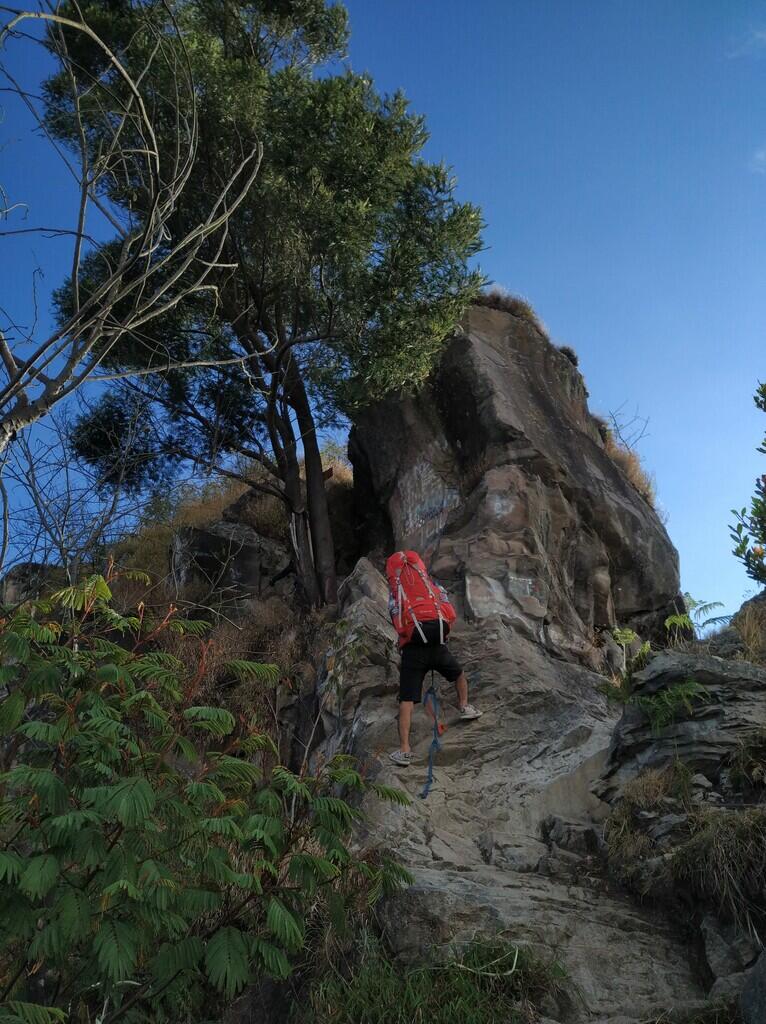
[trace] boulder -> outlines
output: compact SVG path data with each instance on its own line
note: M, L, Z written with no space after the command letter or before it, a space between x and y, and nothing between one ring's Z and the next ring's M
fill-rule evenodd
M695 701L693 714L689 714L683 706L679 707L676 719L657 734L653 732L647 716L640 708L628 704L615 730L602 778L594 789L602 799L612 802L625 783L647 769L665 767L678 759L700 775L701 785L707 789L720 780L728 758L735 752L742 741L754 736L766 728L766 669L740 661L727 661L704 654L667 651L656 655L643 670L634 676L634 695L652 697L676 685L693 680L705 687L707 693L704 702Z
M467 619L479 622L501 615L520 634L560 655L595 666L602 655L593 649L593 633L619 624L632 626L645 636L657 630L679 593L678 556L657 514L608 455L589 406L581 373L532 323L501 311L473 306L467 314L461 332L451 340L430 383L415 397L391 397L357 415L348 449L354 465L359 517L366 530L368 546L414 547L431 560L431 568L454 592Z
M173 536L171 548L171 570L176 587L195 583L228 601L241 602L264 595L272 590L272 582L289 564L290 555L284 545L257 532L252 527L223 519L205 528L185 527L178 529ZM284 580L283 590L290 596L292 588L292 579Z
M741 989L740 1002L740 1008L742 1016L743 1024L762 1024L766 1019L766 953L762 953L757 962L747 976Z

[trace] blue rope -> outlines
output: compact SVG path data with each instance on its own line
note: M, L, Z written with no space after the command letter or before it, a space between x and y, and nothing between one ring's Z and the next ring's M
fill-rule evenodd
M439 737L439 705L433 679L433 673L432 671L431 681L431 685L425 696L424 703L424 710L430 698L432 703L434 716L433 735L429 750L427 777L426 782L420 796L421 799L427 799L434 780L434 761L436 753L441 750L441 745Z

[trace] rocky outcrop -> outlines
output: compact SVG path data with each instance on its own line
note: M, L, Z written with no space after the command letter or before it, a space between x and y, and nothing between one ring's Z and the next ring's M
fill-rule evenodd
M365 524L368 546L414 547L432 559L432 569L454 592L468 621L481 621L499 615L513 623L514 629L554 653L596 665L593 632L620 623L648 636L664 618L679 592L678 557L659 518L605 451L597 423L588 410L586 389L578 369L529 321L498 310L472 306L459 333L450 343L430 384L416 397L387 399L358 416L350 442L360 514Z
M440 687L447 730L436 763L436 781L428 800L420 800L431 733L425 714L416 715L414 740L415 764L405 771L389 768L386 753L397 745L396 720L397 658L386 608L386 586L380 573L365 558L342 587L342 620L349 624L343 641L329 657L354 666L345 676L332 669L320 687L323 738L317 753L321 759L340 749L354 753L377 780L406 789L413 801L408 809L370 804L368 822L360 843L396 852L415 877L412 887L385 905L379 917L392 950L405 962L481 935L504 930L514 941L532 945L562 962L572 981L570 1000L544 1009L550 1019L560 1024L597 1018L606 1021L625 1013L629 1022L655 1017L672 1006L697 1005L704 995L682 941L664 916L637 906L606 883L597 864L602 820L608 809L590 790L601 773L616 717L599 692L600 677L577 664L551 659L543 647L523 636L504 615L487 616L480 624L459 624L450 643L467 668L473 697L486 713L478 723L459 723L446 683ZM344 651L357 651L350 661Z
M579 371L527 318L475 306L448 347L431 383L416 397L386 400L360 414L350 441L358 508L369 558L362 559L341 588L341 631L317 692L321 715L316 756L321 760L340 750L357 755L370 777L405 788L413 800L407 808L372 803L360 844L395 851L414 876L413 886L385 904L379 918L390 948L405 963L498 930L561 961L570 978L570 996L541 1009L553 1024L653 1020L670 1010L700 1006L708 986L672 921L621 891L603 875L603 822L610 808L592 789L604 770L618 713L601 692L610 646L597 635L620 623L647 635L665 617L679 591L677 555L657 515L606 453ZM413 767L404 771L391 768L386 753L397 746L396 704L398 657L386 607L387 587L376 566L393 545L419 549L458 604L460 617L450 642L468 672L472 698L485 712L480 722L460 723L446 684L440 686L446 726L431 794L421 800L431 729L422 711L415 716Z
M766 728L766 670L742 661L728 661L702 654L666 651L653 658L645 669L634 677L634 696L653 698L692 680L705 689L692 702L694 713L689 715L681 702L675 720L659 732L653 731L648 715L636 706L627 706L614 733L603 776L596 788L602 799L613 800L627 782L648 769L666 767L677 759L693 772L699 772L714 785L726 782L720 775L741 743L756 736Z
M174 533L171 546L171 569L173 581L177 587L187 587L191 584L214 595L216 600L237 604L261 596L267 592L292 596L294 581L290 575L281 588L273 586L272 581L290 566L290 555L285 545L260 533L243 523L223 519L204 528L182 527Z

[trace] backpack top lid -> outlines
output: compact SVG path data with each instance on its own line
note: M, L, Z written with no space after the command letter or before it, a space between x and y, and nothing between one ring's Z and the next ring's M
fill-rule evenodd
M394 581L398 573L408 565L410 565L417 570L427 576L427 569L420 555L415 550L407 550L405 551L397 551L389 557L386 563L386 575L390 583Z

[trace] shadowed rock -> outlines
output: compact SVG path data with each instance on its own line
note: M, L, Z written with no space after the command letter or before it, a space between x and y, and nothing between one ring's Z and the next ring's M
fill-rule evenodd
M628 624L645 636L657 631L679 593L678 556L657 514L609 457L587 403L587 393L580 372L532 323L501 311L473 306L466 315L463 331L451 341L430 384L417 397L389 398L358 416L350 441L359 513L366 530L368 546L414 547L433 560L431 568L454 592L467 619L477 622L499 614L512 623L516 630L554 653L595 665L600 661L592 645L593 631Z

